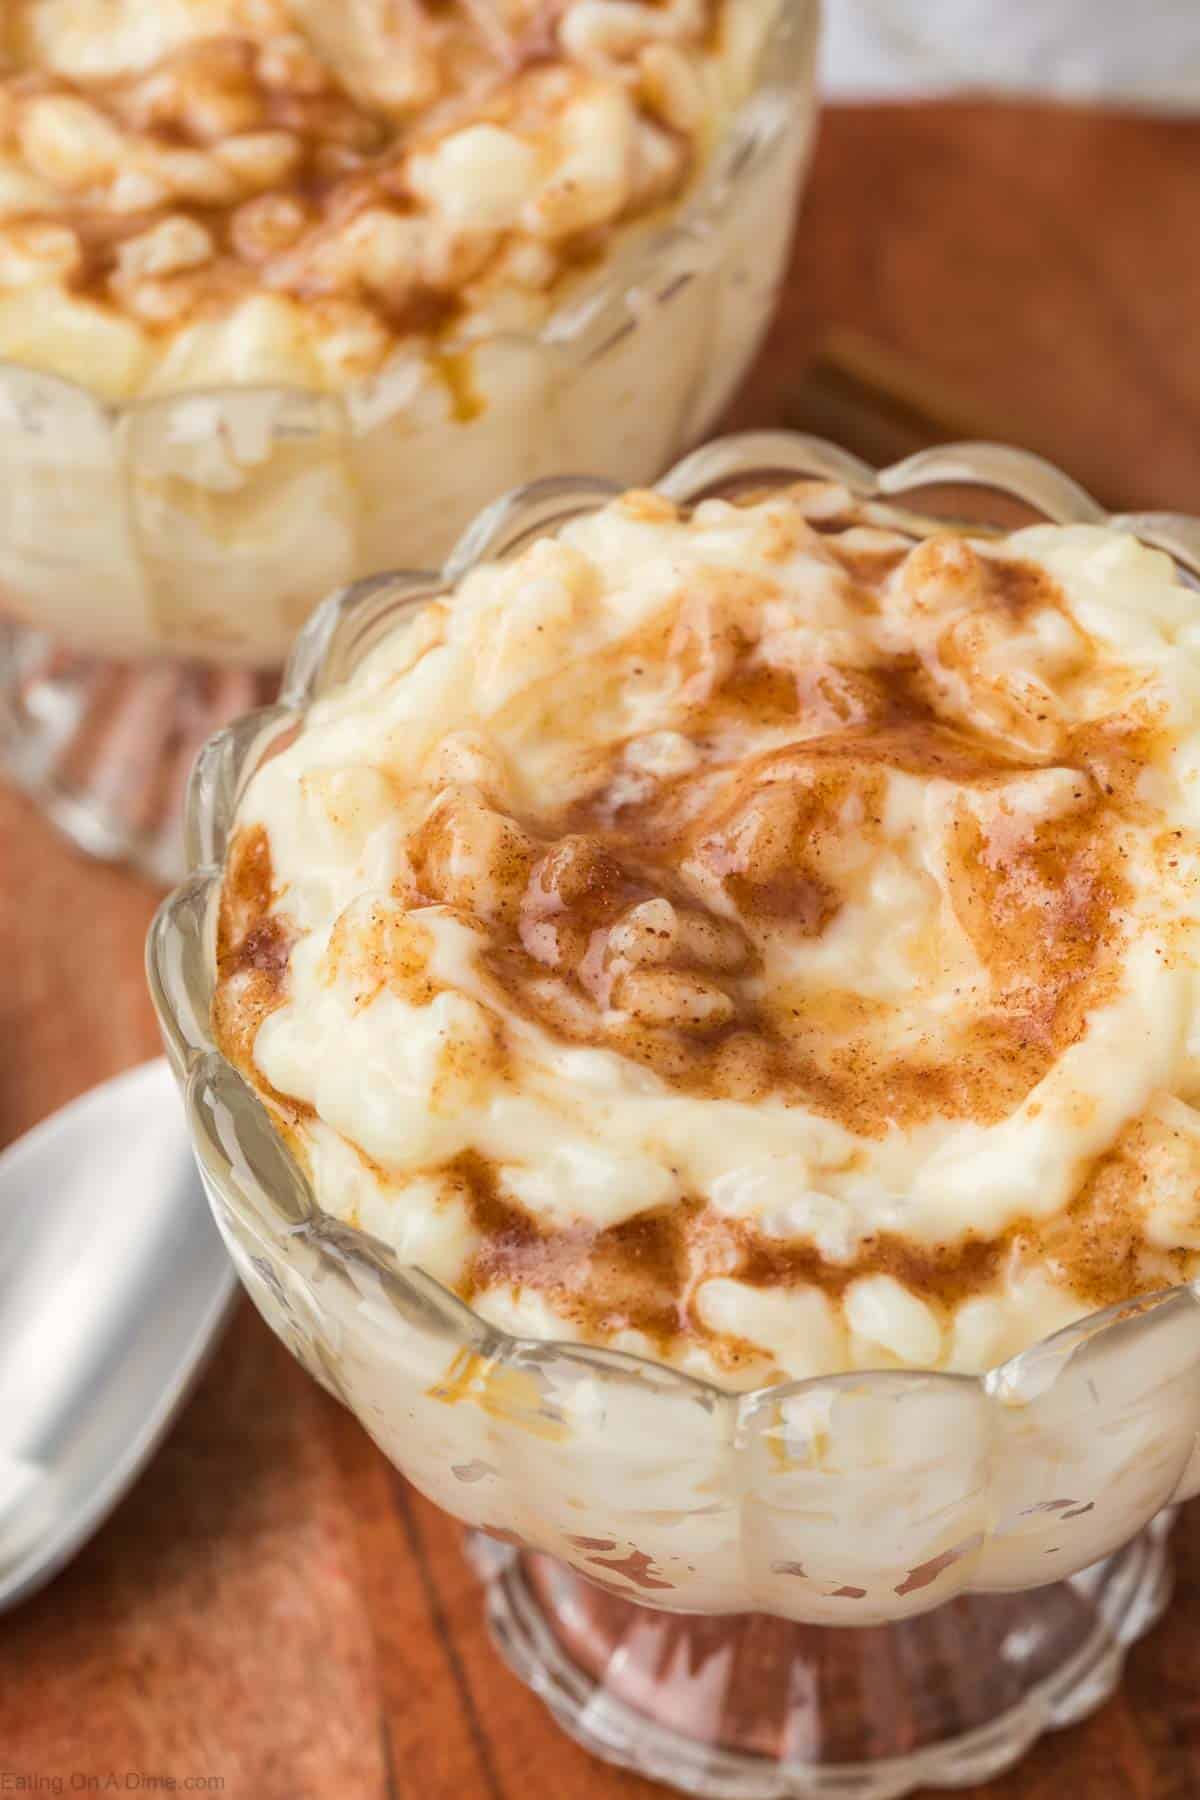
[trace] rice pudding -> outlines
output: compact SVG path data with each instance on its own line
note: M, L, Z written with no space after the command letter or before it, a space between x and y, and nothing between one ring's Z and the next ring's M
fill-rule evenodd
M280 659L315 598L369 569L438 564L460 528L497 488L570 464L649 478L722 405L764 326L784 254L810 112L792 88L793 119L767 106L743 148L757 167L737 220L720 198L676 241L765 71L780 0L412 0L321 6L310 0L176 0L150 8L130 0L17 0L0 26L0 441L11 476L0 518L0 580L9 606L76 643L126 654L159 647L249 665Z
M216 1036L289 1138L324 1209L392 1246L510 1333L625 1348L734 1388L867 1366L982 1370L1097 1307L1186 1277L1200 1248L1200 1067L1195 1060L1196 784L1200 768L1200 629L1194 596L1166 557L1109 528L1039 526L1001 538L939 530L916 540L885 511L817 483L687 509L638 491L468 578L384 643L249 782L229 855L219 923Z

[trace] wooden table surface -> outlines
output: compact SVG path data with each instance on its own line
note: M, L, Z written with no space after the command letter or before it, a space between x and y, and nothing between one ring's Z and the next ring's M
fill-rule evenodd
M75 1792L114 1773L125 1792L205 1776L235 1800L526 1800L649 1800L663 1790L600 1767L564 1739L490 1651L455 1527L407 1488L342 1411L309 1381L244 1306L188 1409L146 1475L89 1547L48 1590L0 1622L0 1792ZM738 413L739 423L799 422L797 392L814 343L830 327L858 329L922 367L996 431L1057 458L1102 496L1130 506L1200 505L1200 125L975 103L839 109L826 115L780 320ZM156 1037L141 978L141 940L156 897L146 884L79 859L16 797L0 789L0 1143L95 1081L156 1052ZM1089 1723L1043 1742L1016 1772L974 1793L982 1800L1057 1800L1064 1787L1091 1800L1191 1800L1200 1793L1200 1509L1190 1510L1176 1534L1180 1592L1169 1620L1133 1654L1123 1692Z

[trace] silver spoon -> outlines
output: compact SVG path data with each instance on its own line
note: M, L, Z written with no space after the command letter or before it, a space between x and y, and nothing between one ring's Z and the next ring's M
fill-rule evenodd
M175 1087L165 1061L158 1058L93 1089L37 1126L0 1155L0 1609L28 1595L63 1566L115 1506L165 1435L230 1310L236 1279L210 1216L192 1159Z

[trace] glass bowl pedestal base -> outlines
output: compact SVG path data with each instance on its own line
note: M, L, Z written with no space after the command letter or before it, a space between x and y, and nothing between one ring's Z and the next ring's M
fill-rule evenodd
M189 772L200 749L217 730L276 695L279 673L218 667L172 658L122 662L65 649L46 634L0 615L0 772L29 796L82 851L104 860L127 862L159 882L177 881L186 866L182 840L182 800Z
M1173 1515L1166 1510L1124 1548L1067 1580L1022 1592L961 1596L899 1623L842 1629L753 1614L709 1617L654 1610L594 1584L550 1557L518 1550L476 1531L469 1538L470 1555L486 1586L489 1632L508 1666L541 1697L561 1727L594 1755L707 1800L795 1800L807 1796L840 1796L844 1800L891 1800L923 1786L956 1788L987 1780L1015 1762L1041 1733L1082 1720L1114 1693L1127 1648L1148 1632L1166 1608L1171 1582L1167 1537Z

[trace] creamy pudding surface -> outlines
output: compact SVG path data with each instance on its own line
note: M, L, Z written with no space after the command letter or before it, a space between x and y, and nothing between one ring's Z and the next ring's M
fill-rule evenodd
M817 483L682 511L658 494L633 492L503 563L481 567L395 632L250 781L231 846L218 927L217 1038L283 1129L325 1210L385 1242L509 1332L625 1348L734 1388L864 1366L985 1369L1075 1317L1194 1273L1200 1250L1200 1047L1196 1029L1200 782L1200 609L1168 558L1108 529L1037 527L1003 537L904 534L888 514Z
M434 357L441 342L538 330L571 282L610 260L626 225L656 217L684 194L747 88L777 0L242 0L9 0L0 19L0 357L65 376L112 401L223 384L271 384L332 391L376 376L405 351ZM470 368L433 366L458 414L479 409Z

